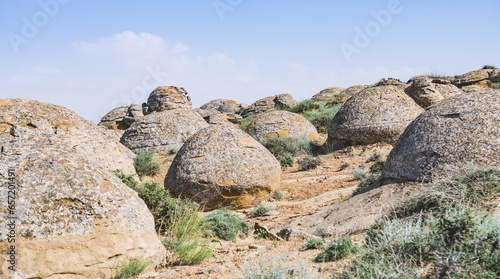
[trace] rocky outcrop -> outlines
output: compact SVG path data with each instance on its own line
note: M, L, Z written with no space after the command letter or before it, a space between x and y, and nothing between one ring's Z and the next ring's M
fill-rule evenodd
M148 109L148 113L165 111L170 110L178 109L191 110L192 106L191 99L188 95L187 91L183 87L167 86L158 86L150 95L147 101L146 105Z
M216 208L222 206L231 206L235 208L247 208L255 205L260 201L268 198L280 184L281 176L280 164L272 154L263 146L243 131L221 125L213 125L196 133L188 139L176 156L165 178L165 187L174 196L180 196L191 199L204 205L206 209Z
M330 87L326 89L325 89L314 95L313 95L311 99L314 100L327 100L331 98L336 94L338 94L346 90L345 88L339 87Z
M6 221L0 223L0 243L4 252L0 254L0 278L112 278L115 274L117 264L129 261L135 257L150 261L150 269L161 262L165 255L165 249L156 235L153 217L144 203L133 190L126 186L113 174L101 166L99 162L89 158L90 153L75 145L50 129L33 128L29 125L41 125L42 119L31 119L26 114L28 125L13 126L0 135L1 154L0 159L0 185L7 185L10 177L15 193L15 208L11 208L17 217L16 228L15 247L17 265L14 272L9 269L7 247L14 244L7 237L9 217L12 213L5 210L0 211L0 219ZM47 105L67 114L61 118L57 131L77 129L84 127L72 127L75 116L67 110ZM8 198L7 187L0 187L0 196ZM20 124L22 120L10 115L7 119ZM38 110L33 116L38 115L43 110ZM48 116L51 111L43 111ZM5 113L2 109L2 117Z
M207 123L210 124L216 124L214 125L220 124L229 126L234 127L238 127L234 124L238 124L243 119L240 115L236 114L224 114L216 110L215 110L194 109L193 111L197 113L204 118Z
M355 85L357 86L353 86L349 87L340 93L346 94L344 95L348 96L352 96L356 95L356 94L361 92L365 89L369 87L365 85Z
M460 88L464 86L474 85L488 87L491 83L489 79L490 78L490 74L495 70L491 69L479 69L481 70L477 70L466 73L455 78L454 82L453 82L456 86Z
M288 94L282 94L280 95L272 96L260 99L254 103L244 110L241 114L244 118L248 117L252 117L259 114L269 112L275 110L275 108L285 109L286 108L291 108L299 103L295 100L294 100L292 96Z
M84 155L91 160L95 161L108 170L121 170L127 174L135 174L135 169L133 165L134 154L108 133L104 129L89 121L84 119L65 107L49 104L27 99L4 99L0 101L0 134L7 133L16 129L17 126L37 130L41 130L52 133L59 139L72 146L75 150Z
M441 101L446 98L450 97L454 95L464 93L461 90L450 82L445 80L434 80L427 76L417 76L412 78L409 82L410 86L407 90L408 95L414 99L421 107L426 108Z
M494 91L488 93L470 93L454 96L439 103L429 108L410 124L391 152L383 171L383 177L413 181L425 181L432 180L433 176L445 174L464 167L468 164L473 164L481 167L498 166L500 162L500 99L500 92Z
M133 123L131 127L127 129L121 139L122 143L136 154L147 151L158 154L168 153L171 148L182 146L189 137L198 131L208 126L204 119L198 113L188 110L177 109L166 111L153 113L141 118L137 121Z
M122 121L126 124L127 128L131 125L138 119L144 116L142 107L136 104L131 104L128 109L125 117Z
M246 106L244 105L232 100L224 99L217 99L209 102L201 106L200 109L205 110L215 110L220 112L224 114L235 114L242 108Z
M329 141L336 144L345 145L367 144L379 142L394 144L403 132L407 125L417 117L424 110L414 102L412 98L405 93L406 85L399 84L396 86L392 85L388 85L372 87L366 89L347 100L331 122L328 132L329 136Z
M284 137L306 137L311 141L316 142L320 142L320 137L315 127L304 117L298 114L285 111L274 111L262 114L261 114L254 118L249 126L245 130L249 135L258 140L263 138Z

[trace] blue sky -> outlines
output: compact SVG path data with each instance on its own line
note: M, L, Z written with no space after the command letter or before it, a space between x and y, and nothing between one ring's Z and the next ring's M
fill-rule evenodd
M96 122L107 112L116 106L145 102L150 92L158 85L182 86L189 92L195 108L215 98L228 98L249 104L260 98L281 93L289 93L299 100L305 99L330 86L348 86L374 83L382 78L393 77L405 80L419 74L455 75L479 68L486 64L500 65L498 52L500 24L500 1L390 0L377 1L275 0L180 0L176 1L80 0L6 0L0 2L0 87L0 98L29 98L65 106L86 118Z

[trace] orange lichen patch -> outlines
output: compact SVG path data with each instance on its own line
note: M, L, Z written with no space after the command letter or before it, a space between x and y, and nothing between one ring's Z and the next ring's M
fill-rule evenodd
M200 156L191 158L193 160L197 161L205 157L206 156Z
M226 115L224 116L228 119L235 119L235 117L231 115Z
M0 99L0 106L8 105L9 103L6 99L2 99L1 101Z
M268 133L270 134L266 134L265 137L266 139L270 139L279 137L280 136L276 133Z
M220 186L230 186L234 184L234 180L230 179L228 179L224 181L217 181L216 184Z
M235 101L231 100L226 100L227 103L232 104L239 104Z
M290 132L284 129L280 129L277 133L278 137L284 137L289 136L290 133L288 133Z
M387 101L385 102L391 105L395 104L394 103L393 101Z
M372 113L375 111L373 110L369 110L364 113L368 114Z
M255 141L250 139L246 137L242 137L240 140L241 143L248 145L252 145L252 146L256 145L256 142Z
M8 124L0 124L0 133L3 133L7 131L10 131L10 129L12 126Z
M99 188L101 193L106 193L112 190L113 189L113 185L107 180L103 180L102 183L101 183Z

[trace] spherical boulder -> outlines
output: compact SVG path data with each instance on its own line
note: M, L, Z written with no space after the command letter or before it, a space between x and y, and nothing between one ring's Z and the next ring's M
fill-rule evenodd
M432 105L437 103L443 100L445 98L441 94L435 87L432 81L429 77L425 76L417 76L410 80L411 84L407 91L409 96L413 98L421 107L425 108Z
M187 92L184 88L180 87L170 86L159 86L152 92L148 98L146 106L148 107L148 113L165 111L168 110L178 109L191 110L192 106L191 98L189 97Z
M233 114L237 112L242 108L241 104L235 101L226 99L217 99L209 102L201 106L200 109L205 110L216 110L222 113L227 114Z
M179 196L191 199L201 204L207 209L217 208L221 206L231 206L235 208L246 208L254 206L260 201L266 199L279 187L281 178L281 169L280 164L274 156L263 146L243 131L222 125L213 125L198 132L189 138L177 154L165 178L165 187L174 196Z
M125 106L123 107L119 107L114 109L109 112L103 117L98 125L107 126L114 129L125 130L127 127L125 123L124 124L124 119L126 116L129 108Z
M182 146L187 139L193 134L209 125L198 113L190 110L177 109L160 112L155 112L139 119L132 124L125 132L121 139L123 144L135 153L146 152L146 151L158 154L168 153L171 148Z
M283 109L290 108L297 105L299 103L289 94L282 94L263 98L258 100L254 103L246 108L241 114L244 117L252 117L257 115L263 113L269 112L275 110L276 108Z
M394 144L403 132L407 125L417 117L423 110L404 91L407 86L393 85L370 87L351 97L342 107L333 119L328 129L329 141L334 142L342 142L347 145L366 144L381 142Z
M133 165L133 161L135 157L133 153L103 129L92 122L84 119L72 111L64 107L40 102L34 100L24 99L4 99L0 101L0 134L4 133L8 133L16 129L17 126L54 134L59 138L71 145L80 153L97 162L102 166L109 170L121 170L127 174L135 174L135 169Z
M430 107L411 123L399 139L389 156L383 171L383 177L413 181L430 181L434 176L448 173L471 164L478 165L482 167L500 166L500 91L491 91L483 93L470 93L457 95L444 100L434 106Z
M0 195L13 202L10 210L0 210L0 218L5 221L0 223L0 245L5 248L15 244L15 271L9 270L7 250L0 254L0 259L4 264L0 265L1 278L114 278L117 263L126 262L139 258L149 261L150 271L165 258L165 250L156 233L153 217L143 201L138 197L137 193L124 184L113 174L70 143L52 132L27 127L15 126L10 133L0 133L0 144L2 152L0 159L0 184L6 187L0 187ZM15 237L8 237L9 221L13 216L17 217L15 223Z
M286 137L306 137L311 141L316 142L320 142L320 137L315 127L307 119L300 115L295 113L284 111L274 111L270 112L264 113L255 117L245 130L249 135L258 140L263 138Z
M314 100L328 100L328 99L333 97L336 94L338 94L346 90L345 88L341 87L330 87L326 89L325 89L314 95L313 95L311 99Z
M279 94L281 95L276 95L274 99L275 107L277 107L281 109L285 109L294 107L294 106L298 105L298 101L297 101L289 94Z

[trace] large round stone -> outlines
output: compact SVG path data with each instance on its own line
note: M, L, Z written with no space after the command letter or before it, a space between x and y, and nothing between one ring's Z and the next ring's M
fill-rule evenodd
M165 178L165 187L174 196L180 196L191 199L203 205L208 209L216 208L220 206L231 206L235 208L245 208L250 207L267 198L279 187L281 178L281 169L280 164L274 156L263 146L244 132L240 130L221 125L214 125L198 132L188 139L176 156Z
M170 86L159 86L152 92L148 98L146 106L148 107L148 112L159 112L168 110L179 109L191 110L192 106L191 98L189 97L187 92L184 88L180 87Z
M0 278L114 278L117 264L128 262L136 257L150 262L150 270L165 258L165 250L156 233L153 217L144 203L133 190L126 186L117 177L70 143L56 134L38 129L16 126L11 132L0 134L1 155L0 160L0 186L0 194L5 205L0 212L0 245L4 252L0 254ZM8 270L8 248L15 244L16 262L15 271ZM15 238L8 238L10 219L15 216ZM14 206L7 210L7 198ZM12 192L8 192L7 186L10 181Z
M249 134L256 139L259 140L263 138L286 137L306 137L311 141L315 142L320 140L320 137L315 127L307 119L300 115L295 113L284 111L274 111L260 114L254 118L249 126L244 130Z
M137 120L129 127L121 138L121 142L133 152L138 153L147 151L159 154L168 152L172 147L181 147L188 138L199 130L208 126L205 120L195 111L178 109L149 114Z
M405 93L406 86L402 84L396 85L386 85L370 87L353 96L348 100L344 104L332 121L328 131L330 141L340 141L349 144L367 144L379 142L394 144L403 132L407 125L424 110L414 102L412 98Z
M500 91L487 91L483 92L460 94L444 100L429 108L411 123L400 138L389 156L383 172L383 177L414 181L424 181L431 180L433 176L445 174L471 164L483 167L500 166Z

